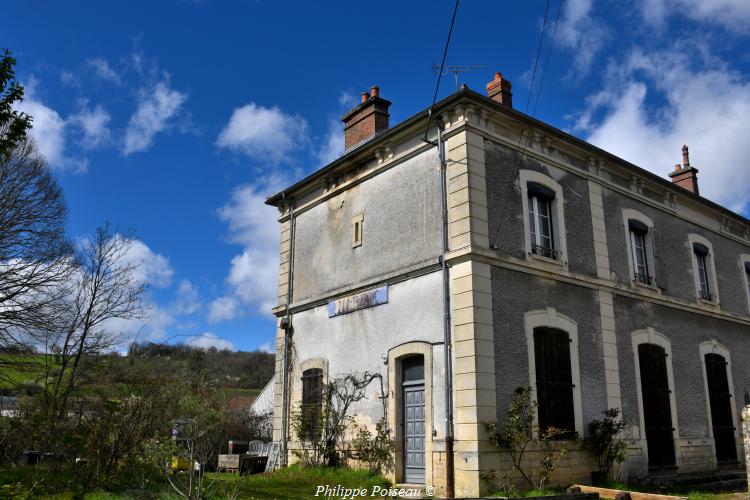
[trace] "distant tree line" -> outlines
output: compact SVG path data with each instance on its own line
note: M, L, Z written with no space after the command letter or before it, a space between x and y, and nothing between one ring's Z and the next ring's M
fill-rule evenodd
M170 370L174 376L192 378L200 374L217 387L249 388L263 388L272 377L275 369L275 355L263 352L232 351L227 349L220 350L214 347L203 348L186 344L163 344L147 342L130 344L125 362L128 367L137 367L143 377L167 375L166 370Z

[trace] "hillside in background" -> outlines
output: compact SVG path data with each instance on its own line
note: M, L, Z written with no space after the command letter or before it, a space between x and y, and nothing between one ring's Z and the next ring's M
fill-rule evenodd
M274 374L275 354L260 352L237 352L212 348L206 349L185 345L148 344L131 344L126 356L115 354L101 355L83 362L92 368L83 371L82 386L86 392L107 393L114 395L132 391L140 386L171 380L178 380L187 382L199 380L225 392L228 397L257 395ZM45 363L49 368L49 374L59 373L59 355L0 353L0 367L4 375L0 379L0 393L6 395L27 395L38 391L45 383Z

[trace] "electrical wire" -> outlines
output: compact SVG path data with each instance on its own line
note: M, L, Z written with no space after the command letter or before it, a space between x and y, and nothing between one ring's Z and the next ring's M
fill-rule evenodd
M532 117L535 116L541 95L546 74L546 70L550 60L562 7L565 0L560 0L557 11L552 35L542 73L535 103L532 113ZM534 66L534 70L524 113L527 114L529 105L531 98L535 76L543 42L543 40L550 3L548 0L545 11L545 15ZM528 146L529 136L525 136L528 125L524 124L519 136L518 145L520 147L523 141L523 146L516 165L516 171L519 168Z
M532 113L532 117L535 115L541 95L546 74L546 70L550 59L559 20L560 14L564 0L560 0L557 10L553 32L542 74L534 108ZM543 39L548 15L549 11L550 1L548 0L546 6L542 30L540 37L536 58L534 66L534 70L524 113L528 115L528 108L531 100L537 67L543 44ZM523 141L523 147L516 167L519 167L528 146L529 136L524 136L528 127L525 123L519 136L518 147Z
M459 0L456 0L452 16L449 30L444 49L437 80L432 103L428 111L428 119L423 140L427 140L427 139L433 108L436 102L440 84L444 68L450 42L459 4Z
M531 83L529 88L529 92L525 108L524 113L527 114L531 98L541 51L543 45L544 35L546 27L550 4L550 0L547 0L543 23L542 29L540 35L539 43L533 71Z
M555 37L562 8L565 0L560 0L557 11L554 25L549 48L542 72L540 83L532 114L531 116L535 118L537 109L543 89L546 75L546 71L550 60L554 45Z

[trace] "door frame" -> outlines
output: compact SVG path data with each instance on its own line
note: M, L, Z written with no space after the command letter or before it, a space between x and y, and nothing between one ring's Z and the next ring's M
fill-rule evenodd
M701 361L706 402L707 426L707 431L713 451L712 457L713 465L717 465L718 461L716 455L715 436L714 438L710 397L705 359L705 354L717 354L723 357L727 364L726 367L728 386L731 396L732 412L731 411L734 430L734 439L738 462L740 459L741 453L738 447L738 441L740 438L740 427L738 424L735 396L732 374L732 366L730 352L727 348L714 339L699 344L699 354Z
M670 409L672 422L675 460L675 466L679 468L681 464L679 429L677 414L676 396L673 371L673 359L670 340L664 335L656 331L651 326L646 329L633 332L631 337L633 350L637 397L639 416L639 428L641 445L643 450L643 471L648 474L648 446L645 429L645 421L638 348L639 344L654 344L662 347L667 355L666 366L669 389Z
M433 418L432 381L433 374L432 357L432 345L427 342L416 341L402 344L388 351L388 388L389 392L388 405L388 425L393 432L394 450L394 482L398 484L404 481L403 416L403 397L401 360L412 355L422 355L424 363L425 419L425 485L433 485L433 439L435 439Z

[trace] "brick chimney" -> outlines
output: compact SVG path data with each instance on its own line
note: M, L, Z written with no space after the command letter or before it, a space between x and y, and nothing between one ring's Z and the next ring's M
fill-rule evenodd
M504 78L500 72L496 72L494 75L494 79L486 85L486 91L489 98L507 106L512 108L512 95L511 88L512 86L510 81Z
M380 97L379 94L379 87L372 86L369 93L365 92L361 94L361 103L356 106L345 114L341 119L344 124L345 142L345 152L351 149L355 146L385 131L389 128L389 114L388 112L391 102Z
M673 183L698 195L699 191L697 177L698 170L690 165L689 156L689 150L687 145L682 146L683 165L677 164L676 163L674 171L669 174Z

